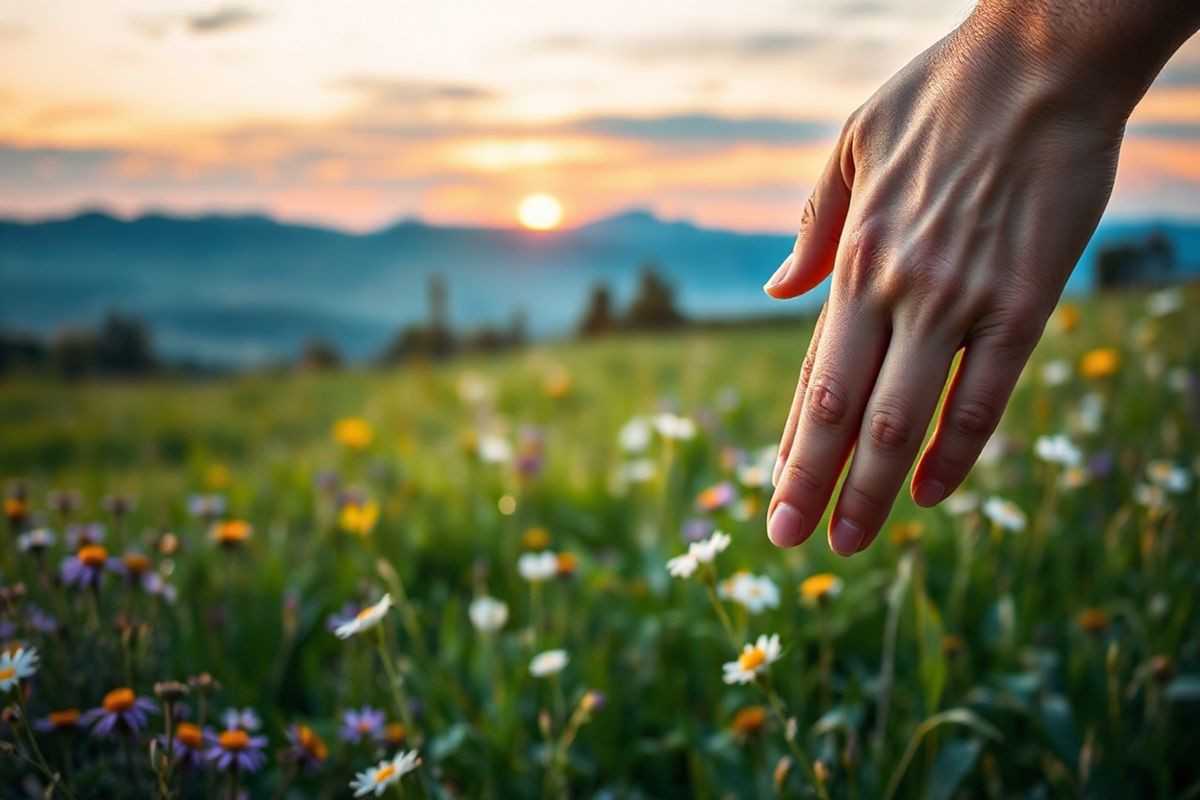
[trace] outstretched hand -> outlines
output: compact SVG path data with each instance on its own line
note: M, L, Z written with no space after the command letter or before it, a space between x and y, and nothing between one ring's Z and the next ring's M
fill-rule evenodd
M832 273L829 297L816 324L781 441L768 520L768 537L781 548L803 543L820 522L848 457L852 460L828 525L830 546L842 556L864 550L878 534L913 463L912 496L921 507L937 505L964 480L999 421L1014 386L1107 202L1114 178L1126 118L1145 86L1134 85L1125 93L1087 84L1087 57L1064 65L1006 34L1007 29L977 12L964 25L910 63L850 117L803 213L795 248L765 287L773 298L790 299L814 288ZM958 350L964 351L927 447L921 448Z

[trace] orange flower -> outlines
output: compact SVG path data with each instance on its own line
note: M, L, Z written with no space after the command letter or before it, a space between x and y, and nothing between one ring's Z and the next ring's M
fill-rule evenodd
M766 720L766 712L762 706L748 706L740 709L736 712L730 724L731 731L740 736L748 736L757 732L763 728Z
M406 742L407 736L407 730L405 724L398 722L393 722L386 725L384 731L384 741L390 747L398 747Z
M66 709L64 710L51 712L47 715L46 720L54 729L59 730L70 729L77 726L81 713L78 709Z
M374 439L374 431L371 425L362 418L354 417L339 419L335 424L333 431L333 435L336 442L348 448L355 449L364 449L370 446Z
M799 587L800 594L805 600L814 601L826 601L835 597L839 594L842 588L842 580L837 576L831 573L819 573L804 580Z
M136 576L143 575L150 570L151 564L149 558L142 554L138 553L131 553L124 556L123 560L126 568L131 575Z
M1088 608L1079 613L1078 620L1078 624L1083 631L1094 634L1106 631L1110 625L1112 620L1110 614L1102 609L1096 608Z
M118 713L127 711L133 708L136 698L134 692L129 688L118 688L107 693L103 699L102 705L105 710L111 713Z
M557 555L557 575L564 577L568 577L575 573L578 566L578 561L577 557L570 553L564 552Z
M1080 363L1080 373L1083 377L1091 379L1100 379L1112 376L1117 370L1120 364L1120 354L1113 348L1101 348L1090 351L1083 356Z
M1058 324L1063 331L1069 333L1075 330L1078 326L1080 318L1080 313L1077 306L1069 304L1064 304L1058 309L1057 316Z
M176 730L175 735L176 740L188 747L195 749L201 749L205 745L203 731L198 725L186 722L180 722Z
M233 519L216 523L212 528L211 537L217 544L227 547L235 547L244 543L248 538L251 532L251 526L245 520Z
M522 534L522 546L526 549L533 551L539 551L547 549L550 545L551 539L550 533L544 527L531 527Z

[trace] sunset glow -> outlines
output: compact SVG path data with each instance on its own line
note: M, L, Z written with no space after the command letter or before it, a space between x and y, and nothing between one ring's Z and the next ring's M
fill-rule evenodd
M556 228L561 223L563 215L562 207L559 201L551 195L543 193L538 193L524 198L518 208L518 219L524 227L533 230L550 230Z

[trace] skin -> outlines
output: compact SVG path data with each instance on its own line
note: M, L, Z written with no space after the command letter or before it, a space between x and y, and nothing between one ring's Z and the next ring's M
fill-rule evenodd
M812 289L832 273L830 292L809 346L780 446L767 525L771 541L782 548L802 544L819 524L848 459L849 469L830 518L830 548L845 557L868 547L880 530L914 461L911 494L919 506L933 507L960 486L999 422L1011 392L1110 196L1126 119L1168 58L1200 25L1200 4L1192 0L984 0L961 26L908 64L850 117L802 215L795 248L765 287L769 296L788 300ZM936 414L936 430L922 451L923 436ZM951 387L939 414L937 405L949 377ZM951 363L960 350L963 358L951 377Z

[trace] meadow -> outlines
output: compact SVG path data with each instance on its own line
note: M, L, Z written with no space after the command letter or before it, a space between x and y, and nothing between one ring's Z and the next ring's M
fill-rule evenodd
M119 384L11 380L0 389L0 473L6 481L7 540L0 550L0 700L5 704L0 776L3 797L347 797L355 792L419 798L1200 797L1200 506L1196 484L1200 458L1200 286L1077 301L1057 311L998 432L965 487L938 509L920 510L902 496L886 531L866 553L840 560L819 537L789 552L773 549L763 532L771 465L811 326L805 323L549 345L496 359L411 365L398 369Z

